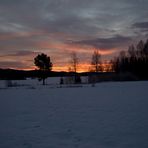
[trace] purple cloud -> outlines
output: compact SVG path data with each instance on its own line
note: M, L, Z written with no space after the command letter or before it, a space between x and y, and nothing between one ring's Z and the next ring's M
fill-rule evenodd
M138 23L134 23L133 26L133 27L141 29L148 29L148 22L136 22Z
M87 40L76 41L72 42L72 40L70 44L86 45L91 46L95 48L100 48L98 49L106 50L119 47L124 47L124 46L129 44L129 41L130 43L132 39L131 37L127 37L119 35L114 36L109 38L99 38Z

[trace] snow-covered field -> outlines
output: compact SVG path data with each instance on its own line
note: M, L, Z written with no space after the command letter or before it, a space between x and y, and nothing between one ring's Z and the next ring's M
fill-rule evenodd
M109 83L100 83L93 87L90 85L83 85L83 87L61 87L63 88L55 87L50 87L50 85L44 86L33 85L33 87L28 86L24 86L8 88L0 87L0 148L148 148L148 82L111 82Z

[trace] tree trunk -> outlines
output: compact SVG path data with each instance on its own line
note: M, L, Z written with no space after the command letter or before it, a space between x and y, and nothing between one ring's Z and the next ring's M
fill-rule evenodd
M43 78L43 85L45 85L45 78Z

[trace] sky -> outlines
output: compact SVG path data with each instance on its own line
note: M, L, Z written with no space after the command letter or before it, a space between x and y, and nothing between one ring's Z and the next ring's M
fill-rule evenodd
M68 70L70 63L71 53L76 52L79 59L80 68L79 69L87 71L88 65L91 61L92 54L95 49L99 50L102 56L102 60L107 61L118 55L121 50L127 50L129 45L133 44L139 41L148 39L148 0L0 0L0 68L30 69L35 69L34 62L34 57L41 53L45 53L50 57L53 64L53 70L57 71Z

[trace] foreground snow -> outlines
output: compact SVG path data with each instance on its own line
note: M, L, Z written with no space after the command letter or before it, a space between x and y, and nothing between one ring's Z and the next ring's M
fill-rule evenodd
M123 83L118 82L114 83L102 83L98 84L94 87L88 85L76 88L52 88L48 86L32 87L20 87L5 89L0 89L0 148L147 148L148 146L148 82L125 82Z

